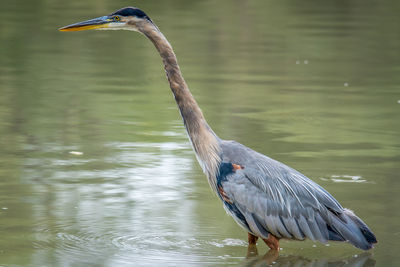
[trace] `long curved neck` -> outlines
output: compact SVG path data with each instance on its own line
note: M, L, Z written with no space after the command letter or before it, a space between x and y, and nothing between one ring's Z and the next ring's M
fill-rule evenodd
M161 57L162 58L167 78L179 109L190 140L199 162L208 177L212 176L215 177L217 171L221 160L220 153L219 139L209 126L206 121L199 107L191 93L183 77L178 64L176 56L170 44L163 34L158 29L155 25L146 25L139 30L153 42ZM214 180L209 182L214 184Z

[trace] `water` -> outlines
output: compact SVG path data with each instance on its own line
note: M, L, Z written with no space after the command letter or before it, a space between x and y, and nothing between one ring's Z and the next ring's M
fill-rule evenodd
M283 241L279 258L269 255L264 244L258 244L259 256L247 258L246 235L224 211L220 202L212 193L194 157L164 75L159 57L149 41L136 33L94 31L67 33L55 31L61 26L109 13L127 5L126 1L6 1L1 2L0 47L0 260L0 266L173 266L264 265L289 266L307 265L314 266L397 266L400 261L398 252L400 233L399 193L400 153L400 65L399 4L395 1L310 1L306 2L280 1L138 1L134 4L143 8L152 17L174 46L187 82L214 130L223 138L236 140L296 168L329 190L343 205L356 211L376 233L379 241L375 249L366 254L346 244L331 243L328 247L319 243Z

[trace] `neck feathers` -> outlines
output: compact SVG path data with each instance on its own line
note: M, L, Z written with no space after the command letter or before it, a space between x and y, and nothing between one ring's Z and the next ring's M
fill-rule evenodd
M176 56L170 44L164 36L155 25L146 24L140 31L152 41L162 58L167 78L179 109L190 140L199 162L203 170L207 174L210 183L212 187L216 187L215 180L221 159L220 152L219 139L208 125L200 109L188 88L179 68Z

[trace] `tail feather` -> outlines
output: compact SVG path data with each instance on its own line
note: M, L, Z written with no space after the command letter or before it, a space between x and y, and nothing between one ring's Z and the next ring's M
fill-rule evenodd
M332 227L328 225L327 229L328 229L329 238L328 239L332 241L346 241L342 236L335 231Z
M348 241L356 247L365 250L371 249L375 243L377 243L376 237L363 221L356 216L351 210L345 209L343 213L337 216L333 215L332 218L332 224L328 227L329 235L329 240L342 241Z
M345 212L345 213L359 228L364 237L367 241L369 243L373 244L377 243L377 240L375 235L374 234L363 221L359 218L351 211L346 209Z

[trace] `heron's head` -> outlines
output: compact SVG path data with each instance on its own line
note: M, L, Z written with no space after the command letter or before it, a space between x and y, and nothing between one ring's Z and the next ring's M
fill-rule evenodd
M63 31L77 31L93 29L100 30L124 30L141 31L141 27L142 28L149 24L153 25L151 19L141 10L137 8L133 7L125 7L109 15L104 16L76 23L63 27L58 30Z

